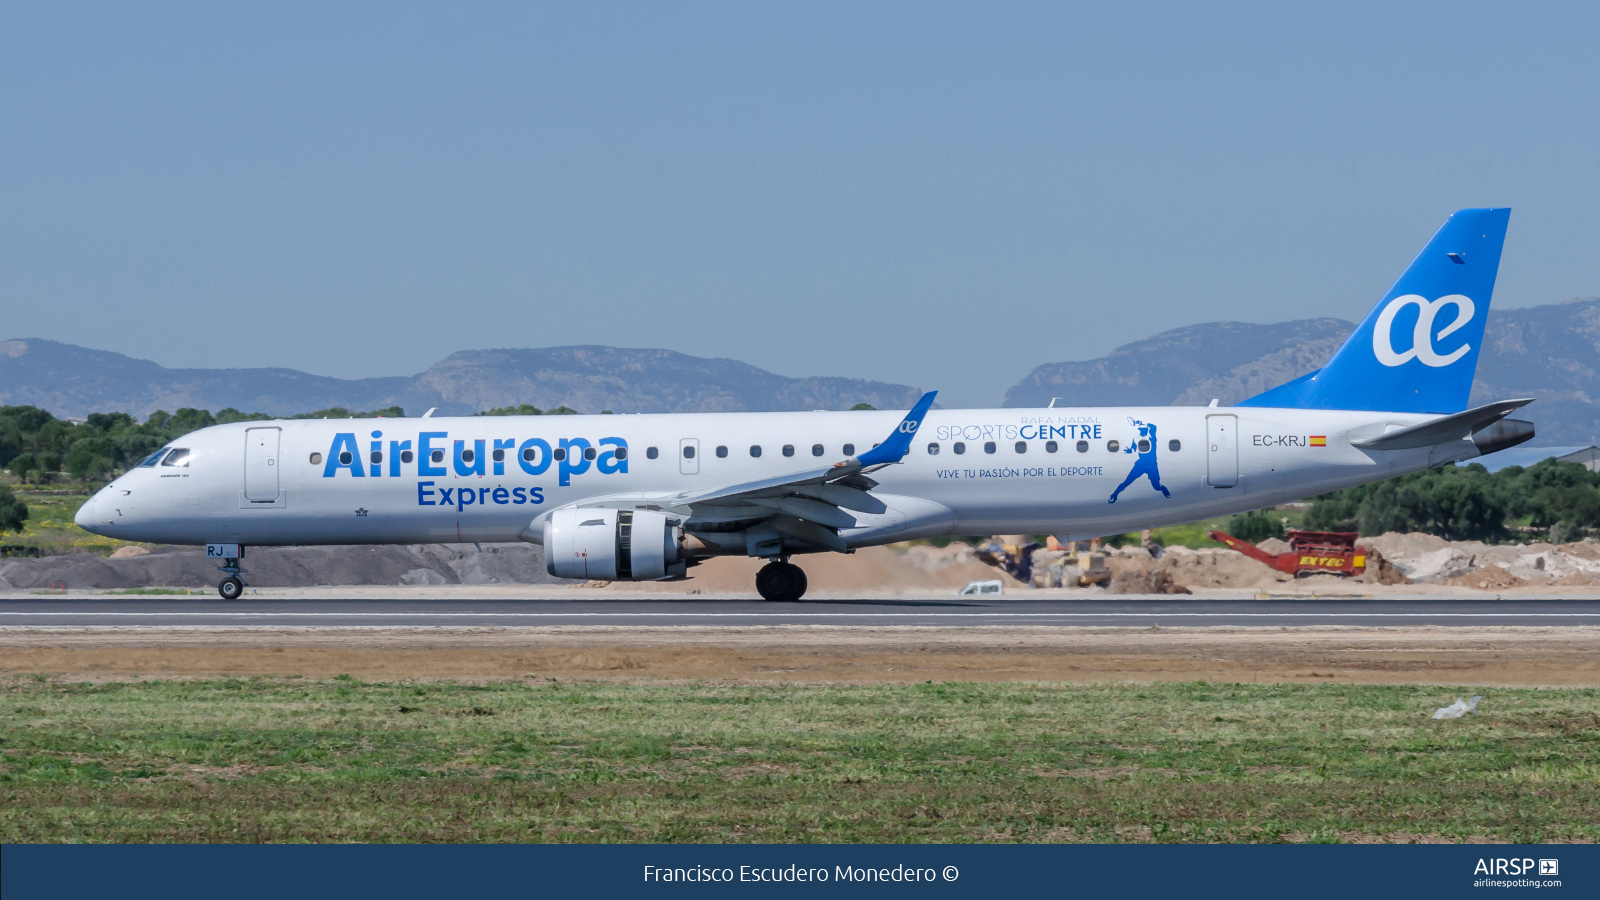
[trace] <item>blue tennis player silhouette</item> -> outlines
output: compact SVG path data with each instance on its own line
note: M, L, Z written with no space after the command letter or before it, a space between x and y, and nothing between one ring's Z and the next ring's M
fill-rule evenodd
M1142 441L1129 446L1122 452L1131 453L1138 449L1138 457L1128 475L1110 496L1108 503L1115 503L1118 497L1124 490L1141 477L1148 476L1152 486L1166 497L1170 498L1170 492L1160 482L1157 455L1157 426L1128 417L1129 423L1137 427L1140 438L1147 440L1143 447L1138 446Z

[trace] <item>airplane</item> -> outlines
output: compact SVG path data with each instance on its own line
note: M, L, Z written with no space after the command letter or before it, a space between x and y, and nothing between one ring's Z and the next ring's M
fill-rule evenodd
M1467 407L1510 211L1487 208L1456 211L1324 367L1233 406L934 410L935 392L926 393L910 410L432 418L254 421L209 427L180 437L114 480L81 507L75 522L92 533L127 540L205 546L224 574L217 590L225 600L240 596L246 546L525 541L542 545L551 576L610 581L683 579L692 567L718 555L766 558L754 587L768 601L796 601L806 593L807 579L794 557L946 535L1046 533L1077 540L1236 513L1474 458L1532 439L1533 424L1506 417L1530 398Z

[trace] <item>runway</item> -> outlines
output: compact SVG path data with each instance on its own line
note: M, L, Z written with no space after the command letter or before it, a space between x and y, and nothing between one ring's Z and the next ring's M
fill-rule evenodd
M1327 599L1293 600L1145 599L1047 600L964 599L957 600L835 599L782 604L740 599L506 599L484 600L367 599L247 599L226 603L215 598L132 598L0 599L0 627L283 627L304 628L331 627L678 626L746 626L773 625L1149 627L1352 625L1365 627L1464 626L1600 626L1600 599Z

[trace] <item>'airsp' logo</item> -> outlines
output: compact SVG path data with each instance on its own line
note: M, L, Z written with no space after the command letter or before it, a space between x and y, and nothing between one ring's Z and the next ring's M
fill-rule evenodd
M1473 301L1464 295L1454 294L1441 297L1431 302L1419 295L1412 294L1395 298L1382 310L1376 322L1373 337L1373 348L1377 360L1385 366L1394 367L1402 365L1414 358L1431 367L1442 367L1454 363L1470 350L1470 344L1465 344L1446 355L1439 355L1434 348L1433 330L1436 317L1444 306L1455 306L1455 318L1437 334L1437 338L1443 339L1468 323L1476 312ZM1395 352L1391 338L1393 321L1399 312L1408 305L1418 306L1418 317L1414 330L1412 348L1400 353Z

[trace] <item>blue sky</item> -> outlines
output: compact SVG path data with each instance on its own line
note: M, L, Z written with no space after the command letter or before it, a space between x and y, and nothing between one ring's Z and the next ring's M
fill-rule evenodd
M1171 327L1223 319L1265 322L1322 315L1359 319L1454 208L1509 204L1514 210L1495 303L1522 307L1600 292L1600 4L689 4L57 4L0 6L0 335L57 339L183 366L284 366L345 377L415 373L457 349L595 343L731 357L788 375L837 374L941 388L944 405L997 406L1006 388L1038 363L1091 357Z

